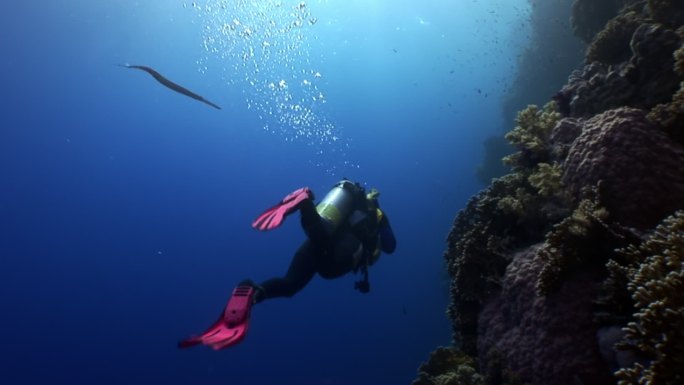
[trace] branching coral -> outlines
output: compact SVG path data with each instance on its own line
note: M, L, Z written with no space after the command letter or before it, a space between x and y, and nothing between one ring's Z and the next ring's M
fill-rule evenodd
M630 231L608 221L609 212L598 203L600 186L596 188L584 190L582 199L572 214L553 227L552 231L547 235L544 245L540 249L537 255L544 262L536 284L538 294L547 295L556 289L566 276L579 269L593 266L598 267L602 266L608 258L612 256L613 250L618 247L622 247L628 242L634 239Z
M562 177L563 171L558 163L551 164L545 163L539 163L536 170L528 178L528 182L537 190L539 194L546 197L563 193L562 192Z
M638 247L632 246L623 251L633 263L621 269L629 279L628 289L632 296L636 310L633 321L625 327L626 337L622 347L633 350L645 358L641 363L636 363L631 367L620 370L616 374L620 380L620 385L637 384L680 384L684 382L684 375L681 365L684 360L684 211L678 211L658 226L650 237Z
M566 218L554 227L547 237L544 245L539 251L538 256L544 263L537 282L537 290L540 295L547 295L560 284L562 278L575 268L580 266L594 255L593 248L598 228L607 229L608 227L605 221L609 213L597 203L597 194L594 190L592 197L581 200L577 208Z
M519 112L516 121L516 127L504 136L508 141L520 151L505 158L504 162L509 165L516 171L520 171L534 167L537 163L549 161L551 149L549 138L552 130L561 117L561 115L557 110L555 102L549 102L540 110L536 105L531 105Z
M432 352L428 362L421 365L419 369L419 377L411 385L479 385L483 384L483 377L476 372L475 367L475 362L473 358L456 349L441 347Z

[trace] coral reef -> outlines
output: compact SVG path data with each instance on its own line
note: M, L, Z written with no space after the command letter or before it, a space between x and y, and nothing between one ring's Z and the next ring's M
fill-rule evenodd
M636 92L636 87L626 78L617 71L604 64L593 62L581 69L573 72L569 77L569 81L553 98L558 105L559 111L565 116L578 117L582 118L591 116L609 109L627 104Z
M644 229L652 227L674 211L684 206L684 166L684 147L672 141L662 130L647 119L644 111L628 108L618 108L598 115L585 122L582 133L573 143L564 164L565 173L562 180L572 195L577 196L584 186L590 186L602 181L604 186L601 192L601 200L611 214L612 219L626 225Z
M535 105L531 105L519 112L516 120L517 126L504 136L514 147L520 151L504 158L504 162L512 167L513 171L520 171L534 167L537 163L549 161L550 157L550 153L551 149L550 140L551 131L559 120L561 116L556 110L556 106L554 102L549 102L541 110Z
M637 384L681 384L684 380L684 371L681 366L684 361L684 285L684 211L680 211L663 221L648 238L645 242L638 246L632 246L622 251L632 263L620 268L615 263L612 269L619 269L628 280L627 287L632 297L636 311L625 329L626 334L620 348L634 351L641 359L630 367L619 370L616 374L620 385Z
M478 360L482 367L490 367L492 359L491 351L496 349L499 360L496 364L503 373L497 374L489 371L488 378L501 377L510 377L512 372L523 383L564 385L609 383L611 374L608 367L602 361L598 347L594 341L594 328L592 322L592 314L595 283L601 278L597 271L581 271L573 280L566 283L552 295L543 298L536 295L535 281L544 263L538 256L541 245L534 245L516 254L506 270L502 283L502 289L485 304L479 317L478 338Z
M598 33L591 43L587 51L586 58L587 63L598 61L604 64L617 64L628 60L631 56L629 45L634 33L643 21L643 17L636 12L629 12L617 16L609 21L604 29Z
M553 228L546 236L545 242L539 250L537 257L542 263L542 267L536 282L537 293L543 296L548 295L557 289L567 276L575 273L581 269L601 269L614 249L625 246L629 242L635 239L632 233L618 224L606 222L609 216L609 212L598 203L599 187L592 189L587 189L582 193L584 197L570 215L557 224Z
M648 0L648 11L652 18L656 21L670 27L676 27L684 24L684 11L680 0Z
M482 162L477 171L478 180L485 186L494 178L502 176L511 171L508 167L501 167L501 158L513 152L503 136L510 128L510 122L514 121L517 113L529 104L543 105L566 81L568 73L577 68L581 63L585 48L585 44L570 32L570 21L567 14L573 0L564 0L544 1L530 0L532 6L529 18L530 42L520 56L515 77L507 91L502 107L503 125L500 132L485 140L485 151Z
M671 102L655 106L647 115L648 119L660 125L670 137L673 140L683 145L684 145L684 82L682 82L679 91L674 94Z
M454 346L473 360L466 365L450 361L431 375L424 369L420 385L473 383L490 385L605 384L684 384L684 230L684 156L684 3L680 0L574 0L573 25L576 33L591 44L583 68L573 72L565 85L544 108L529 107L519 112L514 129L505 136L518 151L504 158L512 173L497 179L469 201L457 217L447 239L447 249L444 255L451 280L448 314L453 321Z
M571 22L574 33L586 42L590 42L597 33L603 29L605 25L617 12L620 6L621 1L611 0L575 0L572 5L572 13Z
M471 357L455 349L451 348L440 347L431 353L428 362L422 364L419 368L419 376L411 385L480 385L484 384L482 376L478 374L475 368L475 360Z
M679 88L680 78L675 70L675 53L682 45L682 36L673 28L651 22L652 18L645 8L634 5L626 8L607 24L605 29L597 35L587 53L587 66L573 73L566 84L554 98L559 105L559 109L565 116L580 117L588 117L619 106L627 106L644 109L649 109L659 104L669 102L672 94Z

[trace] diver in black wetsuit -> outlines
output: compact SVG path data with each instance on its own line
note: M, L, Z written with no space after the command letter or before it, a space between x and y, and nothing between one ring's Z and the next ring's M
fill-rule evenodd
M363 280L356 282L356 288L364 293L369 291L368 274L367 269L379 259L381 252L393 253L396 247L396 241L387 216L379 207L377 190L373 189L367 194L361 185L347 180L339 181L318 206L314 206L312 193L307 189L299 189L305 197L287 209L285 216L297 210L301 213L301 224L308 237L296 252L284 277L272 278L258 285L247 279L240 284L251 286L255 289L254 301L257 303L267 299L279 297L291 297L305 287L317 272L324 279L337 278L351 272L362 272ZM261 227L265 223L263 214L252 226L264 230L276 227L283 221ZM300 196L295 193L295 199Z
M308 238L297 250L285 276L268 280L258 285L250 280L245 280L236 287L224 310L216 321L202 334L179 341L179 347L183 348L203 344L217 350L236 345L243 340L249 328L249 322L252 305L266 299L293 296L307 285L316 273L327 279L336 278L350 272L361 272L364 278L356 283L355 288L364 293L369 292L368 267L376 262L382 252L393 253L396 247L396 241L387 217L379 207L377 190L373 189L367 194L361 185L345 179L336 184L318 205L314 206L314 195L308 188L301 188L286 196L282 201L259 216L251 225L258 230L268 230L278 227L289 214L300 210L302 226Z

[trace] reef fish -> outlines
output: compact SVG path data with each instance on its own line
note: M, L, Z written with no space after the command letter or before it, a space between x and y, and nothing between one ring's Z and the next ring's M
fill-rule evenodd
M200 101L220 110L221 108L217 105L207 100L201 96L171 81L166 78L159 73L155 70L151 68L146 66L134 65L123 64L122 67L133 69L138 69L146 72L152 76L160 83L170 89L194 99Z

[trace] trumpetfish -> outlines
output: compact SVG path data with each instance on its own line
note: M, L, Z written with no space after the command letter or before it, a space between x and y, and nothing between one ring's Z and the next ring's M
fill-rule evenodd
M135 65L123 64L122 67L133 69L138 69L146 72L156 79L160 83L170 89L194 99L200 101L209 105L217 109L222 110L219 106L207 100L203 97L173 82L163 76L155 70L147 66Z

